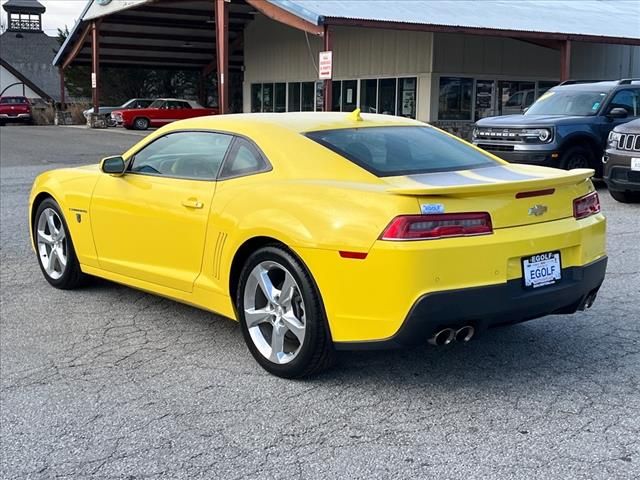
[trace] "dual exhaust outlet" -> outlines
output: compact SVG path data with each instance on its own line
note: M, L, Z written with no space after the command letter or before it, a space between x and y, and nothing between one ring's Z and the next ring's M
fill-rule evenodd
M458 329L448 328L443 329L437 332L431 337L429 338L428 343L435 346L445 346L455 341L465 343L471 340L475 334L475 330L473 326L467 325Z

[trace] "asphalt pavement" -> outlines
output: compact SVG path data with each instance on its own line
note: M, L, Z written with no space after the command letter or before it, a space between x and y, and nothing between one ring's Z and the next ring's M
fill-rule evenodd
M511 327L491 330L468 344L439 349L425 346L411 350L341 353L334 369L307 381L286 381L267 374L252 360L236 323L178 303L101 280L82 290L65 292L51 288L43 278L29 243L26 200L35 175L50 168L98 162L101 157L121 153L141 138L141 134L121 130L91 131L77 127L15 127L0 128L0 477L4 479L102 478L109 479L241 479L417 478L432 479L640 479L640 205L619 205L601 188L602 207L608 218L609 271L593 309L570 316L552 316Z

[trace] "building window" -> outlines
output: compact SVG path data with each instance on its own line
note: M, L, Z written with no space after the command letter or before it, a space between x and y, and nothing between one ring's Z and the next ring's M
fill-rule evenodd
M273 112L273 108L274 106L273 102L274 98L273 96L274 84L270 83L262 84L262 112Z
M285 112L287 107L286 102L286 83L276 83L274 87L274 111L279 113L281 112Z
M396 86L397 80L394 78L388 78L386 79L380 79L378 89L378 99L377 112L382 114L395 115L396 113Z
M342 82L342 100L341 104L342 108L342 111L351 112L357 108L357 80L346 80Z
M314 100L315 86L315 82L302 82L301 88L302 92L301 97L301 111L314 111Z
M341 103L342 81L332 81L332 111L340 111Z
M262 84L251 84L251 112L262 112Z
M315 84L315 101L316 111L324 111L324 81L317 81Z
M471 101L472 97L473 82L473 78L445 77L440 77L439 104L439 120L466 120L470 121L472 118L472 105Z
M416 117L416 96L417 80L414 76L413 78L399 78L398 81L398 100L397 98L398 106L397 115L415 119Z
M296 112L301 110L301 102L300 104L301 96L301 84L298 82L293 82L288 84L288 112Z
M365 79L361 80L360 91L360 108L363 113L377 113L377 79Z

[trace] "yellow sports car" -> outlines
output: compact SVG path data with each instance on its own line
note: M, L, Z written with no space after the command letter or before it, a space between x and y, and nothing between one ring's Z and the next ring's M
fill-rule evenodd
M177 122L156 131L121 156L104 159L100 165L50 171L36 178L28 204L32 239L44 277L54 287L68 289L78 286L87 275L101 277L212 311L239 321L247 346L260 365L275 375L291 378L308 375L330 365L335 349L379 348L428 342L437 345L469 341L477 332L495 325L520 322L550 314L570 314L592 305L606 272L605 221L589 170L566 171L536 166L511 165L451 135L414 120L380 115L362 115L357 111L351 114L335 113L252 114L206 117Z

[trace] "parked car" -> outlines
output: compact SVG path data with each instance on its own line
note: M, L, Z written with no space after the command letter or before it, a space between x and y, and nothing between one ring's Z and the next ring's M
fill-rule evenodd
M111 113L116 110L121 110L140 109L149 107L154 100L152 99L138 98L134 98L129 100L122 105L117 107L108 107L104 106L98 108L98 114L107 116L108 121L110 126L115 126L115 122L112 121ZM95 110L91 108L83 112L86 119Z
M617 81L586 83L566 82L547 91L522 115L511 115L485 118L478 121L473 131L473 144L512 163L526 163L570 169L575 168L593 168L600 177L602 170L601 160L609 133L615 126L640 116L640 83L636 78Z
M609 135L608 147L602 160L604 165L604 179L613 198L622 203L640 202L640 119L617 126Z
M46 172L36 179L28 202L32 240L43 275L53 287L69 289L80 285L85 274L102 277L216 312L239 321L247 346L259 364L271 373L285 377L307 376L330 365L334 349L381 348L426 343L437 345L469 341L475 333L492 326L516 323L551 314L570 314L591 306L606 273L605 221L589 170L572 171L508 164L430 126L412 119L359 113L285 113L212 116L178 122L156 131L121 156L107 158L99 165Z
M26 97L20 96L6 96L4 97L0 97L0 125L3 125L9 122L13 122L32 123L32 111L30 102Z
M509 97L502 108L503 115L520 114L528 108L534 103L535 95L535 89L529 89L516 92Z
M112 113L112 118L116 124L121 125L128 129L145 130L151 127L159 127L178 120L217 114L217 109L203 107L194 101L181 99L158 99L146 108L135 110L117 110Z

